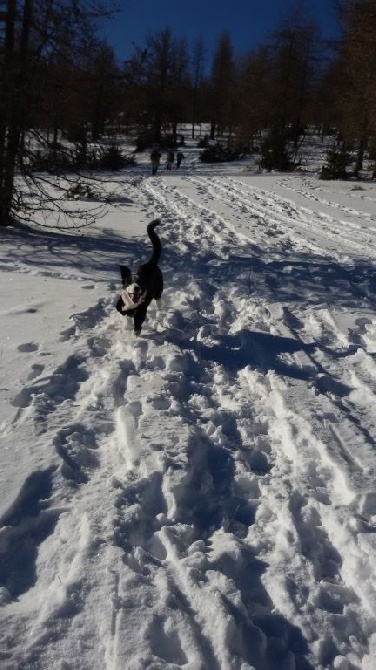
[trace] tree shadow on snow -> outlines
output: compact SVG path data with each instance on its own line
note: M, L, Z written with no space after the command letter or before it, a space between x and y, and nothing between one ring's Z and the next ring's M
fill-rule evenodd
M215 336L216 344L211 346L195 341L194 346L196 354L201 358L221 364L229 371L236 372L249 365L263 372L273 369L279 374L298 379L308 380L310 376L310 368L301 368L285 362L280 359L281 354L292 354L302 351L308 354L315 349L315 344L308 344L304 345L300 340L243 329L235 334Z
M12 272L19 270L21 265L31 269L38 269L39 275L64 279L64 275L68 268L76 271L82 279L98 282L118 281L120 286L119 264L128 264L132 267L136 267L150 257L151 251L151 244L146 236L146 222L144 227L140 228L140 237L132 237L126 238L109 229L95 229L90 227L68 232L34 229L27 226L22 226L6 229L2 235L2 242L9 242L7 258L0 258L0 270Z
M276 303L303 302L309 306L335 305L350 308L359 305L366 296L368 302L375 306L376 274L374 265L366 259L354 257L352 263L342 264L312 253L296 252L292 249L281 250L279 259L270 260L270 251L255 244L250 240L240 254L230 244L209 250L207 246L197 247L197 239L191 240L188 228L186 236L176 228L176 221L169 215L162 215L161 235L163 248L161 266L165 276L166 288L185 286L191 280L205 283L205 292L209 295L226 285L236 289L240 284L248 286L249 300L255 297ZM2 241L7 243L7 257L0 258L0 271L16 271L22 263L27 268L41 270L45 276L60 277L71 267L83 278L98 282L119 281L119 264L126 264L134 268L149 258L151 253L151 245L146 233L146 223L140 227L139 235L125 238L111 229L87 227L79 231L66 232L21 226L5 229L2 235ZM127 212L122 209L121 214L124 218L124 230L127 231Z
M33 472L25 481L16 500L0 520L0 527L2 531L0 545L0 585L6 588L8 598L13 600L29 590L37 582L36 563L40 546L53 532L59 516L59 511L48 508L48 501L52 492L54 467L50 467L46 470Z
M236 557L224 552L214 563L214 567L233 581L236 588L241 594L241 604L232 602L226 595L221 594L223 605L234 619L236 634L233 641L229 640L229 646L233 648L233 653L260 670L279 670L292 667L296 670L315 670L307 658L309 654L309 648L300 628L292 624L281 615L273 612L274 606L262 582L262 576L267 568L267 564L256 556L251 548L243 546Z

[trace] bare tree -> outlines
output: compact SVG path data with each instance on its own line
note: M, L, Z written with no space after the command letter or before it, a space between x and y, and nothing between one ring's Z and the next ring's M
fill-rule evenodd
M271 76L273 71L270 53L266 46L261 46L256 51L248 54L240 60L238 68L239 87L241 94L238 101L238 126L239 140L243 146L253 145L256 135L272 124L275 111L271 103Z
M229 129L233 122L233 110L234 98L233 94L235 79L235 67L232 44L228 32L224 32L220 36L216 50L214 54L212 66L211 81L211 138L214 139L216 132L221 135L225 129Z
M196 43L194 47L191 71L192 71L193 94L192 105L192 138L195 138L195 126L197 122L199 114L199 99L200 89L204 78L205 56L205 49L202 37Z
M269 44L268 57L268 74L265 94L269 104L268 125L269 135L263 143L261 165L269 169L275 168L281 170L290 169L296 161L301 139L304 135L306 125L310 118L309 114L317 68L317 54L320 42L315 24L301 13L301 6L299 2L296 10L288 20L284 21L281 26L273 35Z
M343 39L340 55L341 72L343 85L338 93L341 109L339 128L344 138L349 141L356 142L357 152L354 171L357 175L362 168L365 150L369 144L375 146L376 142L376 8L374 0L341 0L339 7L339 14L343 31Z
M51 83L50 77L58 72L60 76L60 95L64 91L64 108L68 106L73 86L67 86L68 79L62 74L78 72L89 37L93 35L91 20L104 10L80 0L52 0L47 3L42 0L6 0L4 54L0 62L0 79L4 102L0 109L0 227L8 226L13 221L15 214L19 216L25 206L25 200L22 201L22 191L16 184L16 173L28 176L24 142L25 136L35 129L41 138L40 127L35 126L48 112L48 95L57 85ZM45 202L46 191L40 188L41 201ZM59 106L55 95L55 109L56 113ZM65 72L61 65L64 61L67 65ZM57 128L56 115L53 122Z
M126 69L125 76L128 80L128 89L137 95L142 104L135 108L138 123L147 145L153 142L162 142L162 131L171 125L173 141L175 141L177 124L184 119L184 113L188 103L190 86L189 69L189 56L187 44L185 39L177 40L173 38L171 29L167 27L148 36L145 48L137 47L131 60Z
M171 75L171 81L167 97L167 112L170 117L170 121L172 128L172 140L175 145L177 142L177 128L178 124L184 121L187 113L188 103L190 98L189 94L190 90L189 63L189 55L187 42L185 37L175 42L172 62Z
M16 0L8 0L5 25L5 38L2 78L2 86L4 93L4 104L2 110L0 141L0 226L8 226L11 222L11 216L16 158L20 141L23 123L23 107L22 102L25 92L27 77L26 68L28 39L31 25L32 0L26 0L23 10L18 52L16 52L15 42L16 22Z
M151 120L152 128L152 133L154 141L161 141L161 131L163 122L167 120L166 116L167 100L172 78L172 73L174 49L174 44L171 29L166 27L165 29L148 37L147 44L147 50L146 73L148 100L148 108Z

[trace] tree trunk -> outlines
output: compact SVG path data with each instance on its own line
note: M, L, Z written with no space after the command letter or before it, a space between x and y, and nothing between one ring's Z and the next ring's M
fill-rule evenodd
M56 121L56 117L54 120L53 133L52 148L54 161L56 161L57 151L58 151L58 147L59 129L57 119Z
M161 141L162 129L162 115L160 102L156 101L155 107L153 111L152 126L152 130L153 142L158 143Z
M1 73L1 85L3 102L1 112L0 149L0 227L4 227L10 224L10 214L13 191L13 175L9 152L10 145L12 145L14 140L10 132L9 126L11 121L13 105L14 91L14 81L15 77L14 68L14 33L16 10L16 0L7 0L7 6L5 32L5 39L3 71Z
M14 180L17 157L22 133L25 127L24 111L25 105L25 92L27 77L26 71L28 42L33 10L33 0L25 0L23 10L22 24L20 40L18 71L15 71L15 61L14 34L16 10L16 0L8 0L7 5L6 34L4 61L4 83L5 103L4 126L0 138L1 143L0 148L0 226L4 227L12 224L12 210L14 190Z
M363 169L363 163L364 155L367 145L367 138L364 134L360 139L354 168L354 176L358 176L359 172Z
M193 111L192 128L192 132L191 136L193 140L195 137L195 125L197 113L197 86L195 85L193 93Z
M175 146L177 143L177 125L178 125L176 121L174 120L172 124L172 140Z

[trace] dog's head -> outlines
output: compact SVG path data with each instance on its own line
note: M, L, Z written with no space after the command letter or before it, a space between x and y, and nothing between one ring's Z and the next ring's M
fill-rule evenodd
M121 266L122 287L121 296L127 308L130 309L135 308L141 304L145 298L146 294L146 288L142 285L138 276L133 277L129 269L125 266Z
M122 296L124 301L129 308L134 308L138 306L144 300L146 293L138 283L133 282L127 286L123 286L122 292Z

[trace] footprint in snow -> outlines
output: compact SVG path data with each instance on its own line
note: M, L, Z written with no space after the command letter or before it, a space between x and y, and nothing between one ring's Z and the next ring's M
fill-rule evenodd
M41 375L44 369L44 366L41 364L33 364L32 367L32 369L27 378L28 381L32 380Z
M22 344L18 346L18 351L22 352L23 353L29 353L37 351L39 348L39 343L33 342L28 342Z
M171 404L171 399L166 397L160 396L153 399L153 405L154 409L159 410L167 410L170 408Z
M60 430L54 439L54 446L61 459L60 473L68 480L73 481L78 484L85 483L89 480L90 471L99 466L99 461L94 452L98 447L96 440L95 432L91 429L86 427L82 424L77 423Z

